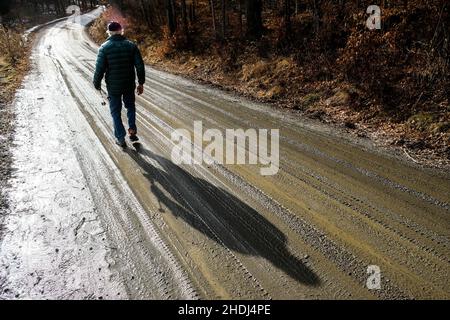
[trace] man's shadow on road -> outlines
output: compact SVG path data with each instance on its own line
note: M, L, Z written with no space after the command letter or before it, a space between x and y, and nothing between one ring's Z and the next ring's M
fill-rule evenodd
M233 251L248 255L263 257L291 277L304 284L311 286L320 286L320 280L315 273L289 252L286 246L287 240L283 233L255 210L227 191L214 185L203 179L195 177L173 162L146 149L142 145L136 144L136 150L128 149L128 153L142 169L145 177L150 181L150 191L159 200L160 212L165 212L163 205L178 218L181 218L192 227L201 232L219 244ZM147 157L156 161L163 170L159 169L142 157Z

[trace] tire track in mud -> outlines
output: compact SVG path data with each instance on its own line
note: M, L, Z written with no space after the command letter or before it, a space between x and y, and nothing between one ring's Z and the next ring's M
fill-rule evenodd
M449 263L450 261L448 254L439 252L431 246L440 244L448 250L449 241L445 236L439 235L416 224L405 217L387 209L380 209L366 200L361 199L343 191L341 188L324 177L302 167L300 170L306 177L314 178L318 185L314 186L307 179L291 173L292 177L308 184L331 199L336 201L369 219L381 227L386 229L414 245L420 246L423 250L428 251L438 257L443 261ZM393 220L403 227L407 227L407 231L413 231L418 236L422 236L435 243L426 245L422 244L418 239L414 239L397 228L391 226L385 221L371 214L371 211L376 213L380 216ZM318 186L320 183L325 187ZM331 192L324 189L324 188L331 190Z
M340 199L336 197L334 197L332 196L333 199L338 200ZM156 122L157 121L159 120L157 119L151 119ZM346 203L344 204L348 206L348 203ZM317 190L322 191L320 189ZM332 194L328 194L329 196ZM318 177L316 176L315 176L316 178ZM340 202L342 202L341 200Z
M443 235L440 235L431 230L428 230L423 227L416 224L407 217L389 210L390 218L398 218L398 222L408 225L415 228L417 233L423 233L433 241L440 242L447 248L450 244L450 239L449 239ZM381 210L377 209L374 204L370 203L368 199L362 199L352 195L340 189L341 187L331 181L331 180L324 176L317 175L312 171L303 167L301 169L304 173L329 186L338 192L340 192L353 199L355 204L364 203L373 209L382 213ZM308 145L297 142L290 141L294 144L303 152L313 155L318 155L322 158L326 159L331 158L324 153L314 149ZM287 163L288 166L292 168L292 164ZM333 161L338 162L339 159L334 160L330 159ZM384 215L388 215L385 212Z
M399 234L400 237L414 244L419 245L419 242L411 237L403 234L396 231L385 222L383 222L379 219L375 218L366 211L361 210L358 205L365 205L364 201L359 198L353 196L347 195L339 190L338 188L334 187L334 191L338 194L341 193L351 200L343 200L339 197L335 196L331 193L326 193L330 198L335 200L348 207L356 211L375 222L376 222L392 232ZM444 240L443 236L437 235L430 232L422 228L418 230L412 230L416 232L416 233L426 237L439 244ZM439 253L429 245L420 247L425 251L428 251L434 254L444 261L448 261L445 254ZM320 182L324 183L323 177L314 173L308 172L308 175L316 179ZM381 210L378 210L375 206L368 203L366 206L379 213L383 214ZM409 229L413 229L411 222L407 223L401 220L397 219L396 221L406 225ZM325 184L329 187L333 185ZM322 190L315 188L320 192ZM182 104L178 106L182 108ZM373 174L369 174L369 176L373 176ZM399 188L403 190L406 188ZM434 203L433 200L429 202ZM417 223L415 226L417 227Z
M244 106L244 109L254 110L254 113L246 113L245 116L253 121L245 122L249 127L253 127L255 122L261 122L262 119L256 116L260 114L268 115L263 121L278 126L280 120L284 121L283 128L286 126L289 130L297 132L305 131L309 135L313 137L318 137L324 140L323 142L330 141L325 146L338 150L344 155L356 150L350 150L342 144L336 144L336 139L333 140L333 136L317 130L309 130L304 128L315 127L304 123L298 123L298 118L291 117L288 113L268 107L262 108L254 103L237 99L226 94L210 88L197 86L195 91L190 90L195 84L179 77L161 72L149 68L148 72L159 80L153 80L154 85L162 87L164 90L158 90L156 94L163 98L168 96L167 94L163 96L161 93L168 89L173 92L178 96L178 91L182 91L187 104L191 100L196 101L196 106L204 105L207 108L201 111L206 112L211 109L226 116L233 119L233 124L240 123L245 117L238 117L239 109L233 108L234 104L238 102ZM369 161L375 169L380 166L379 157L364 157L365 161ZM233 112L214 107L217 102L216 97L226 102L219 104L223 107L230 107ZM210 93L212 98L208 96L200 95L200 92ZM168 84L162 84L162 82L170 78L172 81ZM358 146L358 144L351 141L348 144ZM175 82L178 84L177 89L173 88ZM320 149L320 146L314 145L314 149ZM364 150L368 149L362 145L359 145ZM213 112L210 116L216 116ZM429 196L422 192L425 197ZM447 202L443 201L444 207ZM190 91L183 90L184 87ZM364 152L359 155L364 156ZM368 153L373 155L373 152Z
M354 205L363 202L359 198L351 197L355 203L353 204L348 200L343 200L339 197L336 196L332 193L326 192L322 189L315 187L320 193L324 193L332 199L337 201L342 204L352 209L353 209L376 222L380 223L383 227L387 227L390 231L395 232L394 230L380 220L373 217L366 212L363 211ZM324 182L322 178L316 174L312 174L311 172L308 172L308 175L315 178L320 182ZM436 254L445 261L445 257L441 254L437 254L435 250L432 250L429 246L427 251L430 251ZM401 237L415 244L417 243L412 239L400 234ZM331 189L337 194L342 193L338 188ZM153 122L161 122L161 120L156 119L152 119ZM303 180L306 184L309 181ZM375 206L371 206L374 209L376 209ZM167 128L170 128L170 126L166 125ZM328 184L328 188L332 185Z
M435 198L422 192L416 191L377 174L366 169L358 167L344 160L332 156L323 152L318 149L290 139L280 135L280 141L288 143L297 147L301 146L300 150L305 150L322 158L330 160L347 168L355 171L372 179L377 182L379 182L388 187L400 190L432 204L443 208L448 211L450 211L450 206L448 202L442 201ZM158 94L160 98L169 100L173 103L175 102L179 108L183 108L183 103L178 103L175 99L171 99L166 95L164 95L160 92L166 92L164 90L168 90L189 100L195 101L198 105L202 105L209 109L222 114L228 118L233 119L235 124L238 123L244 123L248 128L252 128L255 124L252 122L216 107L213 103L207 102L185 92L180 88L175 89L170 86L154 80L150 78L150 82L155 86L163 87L163 90L158 90L158 91L152 87L151 92ZM212 112L207 119L213 119L214 115Z
M214 165L215 169L236 187L245 193L252 195L256 202L264 206L279 217L291 228L304 239L303 240L337 265L338 265L343 272L357 275L361 273L369 263L357 259L354 255L335 243L321 231L296 215L272 198L268 196L261 190L250 184L236 174L231 172L224 167L219 165ZM388 294L384 293L380 294L382 298L397 298L405 297L401 291L394 287L391 287ZM357 280L361 281L361 283L365 283L366 278L358 276Z
M110 131L110 127L108 123L104 120L104 115L100 113L93 107L93 114L84 107L90 105L89 101L82 101L77 98L80 96L71 90L74 98L76 100L79 107L82 112L87 119L91 126L96 132L98 136L102 136L103 137L102 141L108 141L102 132ZM117 155L110 151L111 145L108 152L112 157L115 162L115 165L119 164L117 160ZM97 121L93 119L99 119L103 127L101 129L97 127ZM77 66L71 62L67 61L68 65L72 65L72 67L77 68ZM70 90L71 82L66 80L66 83ZM163 223L163 228L166 229L169 227ZM88 74L84 73L87 79ZM64 74L64 71L60 70L61 73ZM113 151L115 149L113 145L112 147ZM131 233L136 232L131 230L130 230ZM77 70L81 72L83 70ZM78 91L82 93L82 90ZM174 241L174 239L171 240Z
M250 279L254 282L258 289L258 291L262 292L264 297L269 298L270 298L270 296L266 290L258 283L258 281L244 265L232 252L226 245L224 245L222 241L220 236L215 232L211 228L204 220L200 217L201 220L204 225L211 233L216 240L217 242L221 243L224 248L226 248L227 251L230 256L232 256L236 263L243 272ZM184 201L185 206L189 207L193 212L191 205L188 202ZM185 199L182 195L177 192L179 200L180 199ZM78 70L83 73L84 73L85 77L89 75L81 69ZM210 214L214 214L214 211L210 209ZM257 231L257 229L253 228L252 227L252 231ZM269 242L266 244L270 246ZM218 199L217 196L216 199Z
M247 277L253 281L258 290L262 293L264 297L271 298L269 294L261 285L255 277L236 256L223 241L221 236L211 227L211 223L207 223L199 214L195 216L200 220L204 227L208 229L210 236L222 246L232 258L238 267L245 275ZM185 194L193 190L188 190L178 191L178 188L172 187L172 191L171 194L175 195L179 203L184 205L187 208L194 213L199 211L194 208L192 203L187 200ZM168 178L163 176L159 173L157 173L160 177L160 179L166 180L168 186L175 185L173 181L169 181ZM208 208L208 214L215 215L213 208ZM203 191L209 193L209 189L203 187ZM164 164L160 161L157 160L160 165L164 168ZM220 224L220 222L216 222L215 224ZM137 157L141 157L138 153ZM182 184L178 184L179 187Z
M337 200L343 204L348 206L352 208L352 206L349 206L348 202L342 202L338 197L334 196L333 195L328 193L327 195L334 199L335 200ZM160 121L162 120L153 118L152 121L155 122L162 122ZM317 175L312 175L314 177L320 181L323 182L321 178L319 177L318 179ZM323 190L319 189L317 189L321 192L323 192ZM364 213L364 214L369 217L366 213ZM170 128L170 126L168 126L166 127ZM170 130L167 131L170 132ZM352 198L355 199L355 197ZM384 224L385 226L387 225L385 224ZM311 173L309 174L311 175ZM359 202L359 199L358 200Z
M337 197L331 197L338 201L347 206L352 207L352 205L349 205L349 202L345 200L343 201ZM353 200L357 200L356 203L363 201L354 197L352 197ZM365 212L363 212L363 214L372 219L376 219L372 217L371 217ZM443 256L442 254L438 254L440 258L443 258ZM382 224L385 226L387 226L387 224L385 223ZM407 236L405 236L402 235L406 240ZM317 178L317 175L312 175L316 178ZM431 250L435 253L437 252L435 250ZM370 207L375 208L376 207L372 206ZM319 181L321 180L319 176ZM380 222L380 220L376 220L379 222ZM413 241L410 237L409 239L410 239ZM359 210L360 212L362 211L360 210ZM393 229L391 228L390 228L391 230ZM431 248L429 247L428 247L429 249ZM368 205L370 206L370 204Z
M435 241L440 237L441 239L440 243L441 241L442 243L442 236L437 236L430 235L430 232L424 231L423 229L418 231L417 232L421 234L423 234L422 233L429 237L434 241ZM362 200L355 197L352 197L352 199L358 201L356 202L361 202ZM371 206L372 208L376 208L372 205L368 204L368 206ZM288 164L283 164L283 168L285 166L288 166ZM309 149L313 149L314 148L309 147ZM319 154L322 155L324 155L324 153ZM410 226L411 224L412 223L408 224ZM293 171L295 170L291 170L291 172ZM311 150L307 150L309 151ZM339 160L338 158L337 160ZM320 178L319 179L320 181Z
M365 275L359 272L364 269L370 264L357 259L354 255L335 243L330 239L325 234L294 214L270 197L266 195L263 191L249 184L236 174L231 172L224 167L219 165L212 165L217 172L229 181L238 189L244 193L252 195L255 200L255 202L265 207L272 212L276 213L288 226L301 236L303 240L336 264L344 273L359 274ZM405 294L393 285L389 285L388 292L379 293L381 298L406 298ZM155 117L150 120L155 123L163 123L166 133L170 135L172 128L161 119ZM162 141L167 140L167 136L160 133L158 141ZM362 276L357 278L362 284L366 282L366 277ZM157 128L153 127L153 132L158 132ZM325 272L320 274L326 278ZM192 145L195 149L198 146ZM256 230L253 227L252 231Z
M251 285L256 287L255 291L261 294L261 298L267 299L271 299L269 294L258 281L256 277L251 273L240 259L223 243L222 239L217 232L215 232L205 220L199 216L197 216L201 221L201 222L208 230L210 234L210 237L214 239L225 251L226 256L225 261L229 261L226 263L230 263L230 258L235 266L233 269L235 271L240 270L244 276ZM192 203L186 200L184 196L175 188L172 188L173 192L176 196L177 200L185 205L185 207L189 208L191 212L195 212L192 206ZM181 185L179 181L169 181L166 176L161 178L167 181L167 185ZM137 155L129 154L136 159L137 158L141 157L138 153ZM208 214L214 215L214 211L210 209ZM161 147L161 144L155 143ZM203 247L207 250L208 250L208 247ZM158 164L162 164L159 160ZM156 175L160 175L158 172Z
M108 232L109 236L117 246L117 260L121 261L121 275L132 274L132 279L124 279L128 287L129 293L132 297L168 299L175 298L190 299L195 298L197 294L169 248L162 239L145 212L136 204L129 204L133 197L125 199L124 194L133 194L123 182L117 181L117 174L110 172L106 175L115 183L106 183L104 175L96 175L94 179L91 173L99 171L99 164L93 165L96 161L88 161L86 156L90 151L80 143L75 150L79 161L83 166L92 194L96 195L95 199L98 203L98 208L105 207L101 216L104 220L104 225L113 230ZM54 58L52 60L81 111L89 102L80 100L80 95L76 93L73 85L74 81L68 81L64 70L58 60ZM137 221L130 217L122 216L121 220L111 214L124 205L127 207L118 211L132 213ZM102 163L108 162L104 155L93 154L90 159L102 158ZM103 165L103 170L110 171L107 167L115 167L111 163ZM135 262L130 266L122 265L131 261ZM135 232L144 226L145 232ZM84 117L92 117L83 110ZM148 239L144 242L141 238L143 234ZM118 230L122 230L122 236L118 236ZM112 184L116 184L116 188L111 188Z
M78 105L80 109L88 120L88 121L93 129L95 129L96 125L96 121L93 120L93 116L94 116L101 121L103 127L100 132L105 132L109 127L103 117L104 115L100 114L94 107L94 114L90 114L84 106L91 104L87 101L83 101L77 99L78 95L75 94L72 89L72 94L74 98L74 99L78 100ZM66 80L66 84L70 87L70 82ZM115 155L110 152L111 156L115 159ZM135 233L135 231L131 229L130 230L131 233ZM66 61L67 62L74 67L75 67L75 65ZM96 130L98 136L100 134L98 130ZM103 139L104 142L108 139ZM61 73L63 74L63 72L61 69ZM196 293L195 296L197 295Z
M270 297L268 293L264 290L264 288L259 285L256 278L248 271L239 259L237 259L235 255L225 246L221 240L220 236L211 229L207 223L202 220L202 221L212 234L214 234L214 238L220 243L222 243L222 247L227 248L228 253L234 258L237 263L237 264L244 272L244 274L247 274L249 278L253 279L253 282L255 282L259 288L259 291L263 292L263 296ZM263 234L260 230L259 233L256 228L251 228L250 230L254 232L256 232L260 234L259 238L263 240ZM190 207L190 203L185 203L186 206ZM184 199L179 193L179 199ZM211 214L215 214L214 213L211 209L210 212ZM279 252L278 248L272 248ZM271 246L270 244L266 242L266 244L269 245L269 249ZM241 219L240 221L245 223L246 222ZM86 72L84 74L87 76ZM295 270L295 266L293 266L294 268Z
M408 221L408 218L401 216L397 221L406 225L410 228L415 230L417 234L424 235L429 238L433 241L442 243L446 246L448 246L448 240L444 236L435 234L434 232L425 229L416 224L415 225L412 221ZM314 172L309 169L308 174L311 178L312 177L322 183L326 184L328 187L332 186L329 182L325 182L326 177L321 176ZM299 150L306 151L309 153L317 155L320 151L314 149L307 145L297 143L297 146L301 145L303 147ZM291 162L287 162L282 164L282 170L288 172L295 172L295 170L286 170L286 168L307 170L300 166L293 168ZM349 197L354 201L354 205L361 204L367 201L348 194L345 195ZM366 205L376 211L382 213L381 211L377 209L373 204L367 203ZM343 194L345 193L341 190L334 183L333 187L336 192L340 192ZM321 156L324 158L328 158L322 151ZM176 107L184 108L181 104ZM365 215L368 216L368 212L364 212ZM213 121L217 127L218 123ZM404 223L401 219L405 219ZM159 111L164 112L163 109ZM393 211L389 213L394 214ZM376 221L381 222L380 219ZM336 197L333 199L338 200ZM340 202L344 204L341 200ZM432 250L429 246L428 248Z

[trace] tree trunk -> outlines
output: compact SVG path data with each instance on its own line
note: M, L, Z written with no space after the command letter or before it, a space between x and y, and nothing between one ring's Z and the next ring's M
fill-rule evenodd
M313 6L314 20L314 24L316 32L316 35L318 35L320 28L322 16L322 12L321 7L322 1L320 0L313 0Z
M176 29L176 24L174 11L173 0L166 0L166 5L167 21L169 32L169 33L171 36L175 33Z
M216 30L216 17L215 13L214 2L213 0L209 0L211 12L213 28L215 35L217 31Z
M151 28L152 26L152 24L147 11L147 8L145 7L144 0L140 0L140 3L142 14L146 22L148 27Z
M222 38L225 38L226 30L226 5L225 0L221 0L221 7L222 17L221 34Z
M262 18L262 0L246 0L246 7L247 29L247 36L253 39L257 39L261 38L263 29Z
M242 14L242 0L238 0L238 8L239 20L238 18L239 24L239 33L242 34L243 27Z
M290 4L290 0L284 0L284 21L285 33L287 37L289 37L291 30L291 21Z
M186 38L187 41L189 37L188 23L187 18L187 11L186 0L181 0L182 16L183 32Z

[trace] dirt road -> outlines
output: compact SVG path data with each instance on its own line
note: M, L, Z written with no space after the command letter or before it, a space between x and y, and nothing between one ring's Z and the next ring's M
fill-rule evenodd
M377 151L367 141L354 142L336 130L263 105L259 105L148 67L144 95L138 98L138 127L142 145L139 151L130 148L125 152L114 145L110 115L91 83L97 49L85 32L85 25L98 14L98 10L77 21L59 22L40 31L33 55L34 66L16 100L17 130L14 152L15 174L9 191L13 211L5 220L5 234L0 250L0 297L83 298L240 298L248 299L399 298L450 298L450 179L447 173L417 168L403 159ZM170 156L174 143L170 137L174 129L183 128L192 133L194 121L202 120L204 128L280 128L280 170L275 176L262 176L258 166L240 165L174 165ZM377 265L381 272L381 289L367 289L368 265Z

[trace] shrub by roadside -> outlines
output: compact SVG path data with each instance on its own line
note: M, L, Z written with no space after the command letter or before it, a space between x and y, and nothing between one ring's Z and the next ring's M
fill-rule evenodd
M20 85L28 69L29 63L29 54L30 46L23 41L21 32L1 27L0 34L0 41L2 45L0 48L0 218L6 211L8 206L5 193L5 188L11 172L11 158L10 149L14 127L13 129L14 114L11 104L15 92Z

